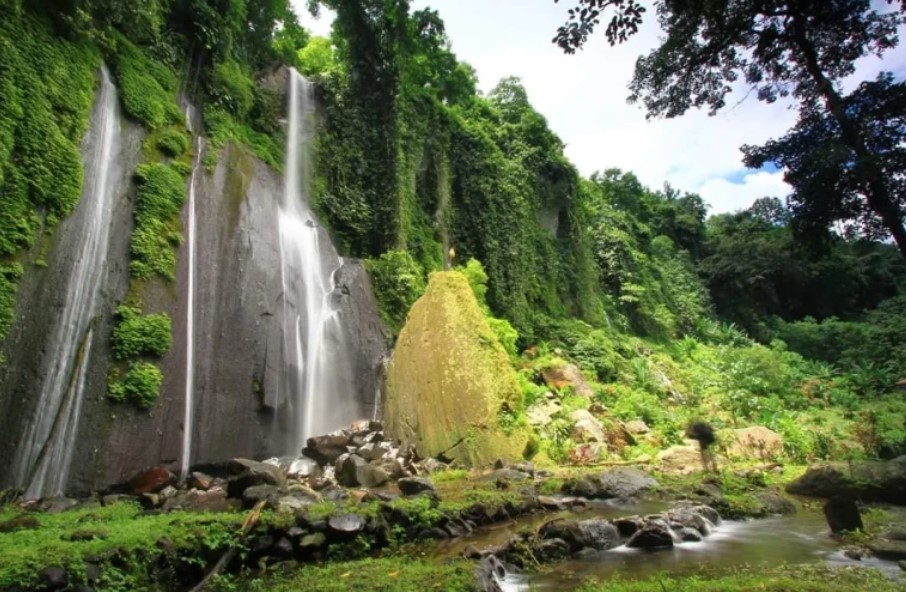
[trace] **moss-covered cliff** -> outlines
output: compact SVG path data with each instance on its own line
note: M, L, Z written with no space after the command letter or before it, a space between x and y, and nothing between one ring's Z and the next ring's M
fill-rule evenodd
M521 408L521 394L517 378L506 353L485 318L465 276L458 272L439 272L432 274L425 294L415 303L400 334L389 369L384 417L387 430L395 437L415 447L420 455L446 457L468 465L484 465L500 458L513 460L521 457L528 441L527 433L519 426L507 425L499 419Z

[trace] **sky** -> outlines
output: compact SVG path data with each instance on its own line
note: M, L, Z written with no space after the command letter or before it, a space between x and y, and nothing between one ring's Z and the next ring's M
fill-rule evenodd
M547 118L549 126L566 143L566 154L583 175L614 167L634 172L646 186L658 190L666 181L679 190L700 194L714 214L747 208L756 199L766 196L784 197L791 191L783 181L783 172L773 167L756 171L744 168L739 147L745 144L760 144L787 131L795 122L796 114L786 103L764 104L741 88L732 95L723 110L713 117L702 111L690 111L680 118L647 121L642 106L627 104L628 86L637 57L654 49L661 33L650 11L638 34L622 45L609 47L602 33L591 37L585 49L574 55L566 55L551 41L558 26L564 23L573 0L531 0L412 0L412 11L430 6L441 14L455 54L477 70L480 89L487 94L503 76L521 77L533 106ZM885 70L906 73L906 45L886 54L883 61L873 57L860 60L856 74L846 86L852 86ZM316 21L300 8L300 21L317 35L329 34L331 15L326 13ZM305 0L293 0L301 8Z

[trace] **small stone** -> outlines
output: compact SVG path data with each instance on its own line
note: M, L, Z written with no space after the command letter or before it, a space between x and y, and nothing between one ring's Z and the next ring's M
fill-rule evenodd
M349 513L331 516L328 520L328 527L331 532L341 538L346 539L350 539L364 530L365 524L365 519L356 514Z
M0 523L0 533L13 532L19 530L32 530L40 527L40 521L35 516L27 515L21 515Z
M68 586L68 574L64 568L57 566L50 566L40 571L39 578L43 588L50 591L63 590Z
M265 501L267 506L272 509L276 508L279 502L281 495L280 489L272 485L258 485L247 488L243 493L243 503L246 508L251 508L261 501Z
M347 446L350 440L350 434L345 431L339 431L333 433L308 439L306 447L302 451L303 455L313 459L322 465L332 464L342 455L347 452Z
M641 548L645 549L664 548L672 548L674 545L674 538L669 526L661 522L653 522L645 525L628 540L626 544L627 548Z
M321 476L323 472L319 464L314 460L303 456L292 461L287 468L287 476L295 478L317 478Z
M157 493L163 489L174 481L174 475L165 467L160 465L143 470L135 475L127 481L124 487L124 492L130 495L139 496L146 493Z
M412 496L427 492L436 493L436 488L430 480L418 477L400 478L397 484L404 496Z
M281 537L273 546L272 552L275 557L286 559L291 558L293 554L293 544L285 537Z
M39 507L44 513L52 514L61 513L78 507L79 503L77 500L65 497L54 497L52 498L46 498L41 500Z
M212 487L212 477L204 473L196 471L191 473L188 480L188 483L190 487L204 491L206 491Z
M299 543L300 550L309 551L323 547L326 542L326 535L322 532L316 532L303 536Z

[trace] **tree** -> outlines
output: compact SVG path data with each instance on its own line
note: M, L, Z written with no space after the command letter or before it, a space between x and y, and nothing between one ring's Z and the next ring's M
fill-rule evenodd
M825 225L846 215L858 214L865 228L883 228L895 241L906 259L906 211L902 189L898 181L905 168L897 147L903 130L883 118L901 119L901 99L885 100L884 92L901 93L891 78L884 76L847 97L841 92L841 81L855 72L855 60L868 55L881 55L898 44L897 27L905 22L903 11L882 12L873 8L871 0L737 0L729 3L704 0L657 0L654 4L665 36L660 46L638 60L630 89L629 101L643 103L650 117L677 117L691 108L708 107L712 114L722 108L736 81L743 80L767 103L788 96L800 102L800 123L792 134L761 149L747 148L748 161L753 165L779 159L783 162L801 159L814 149L828 148L828 137L841 153L831 158L836 164L821 167L828 175L800 175L791 170L787 177L795 189L793 213L807 226ZM570 11L570 19L553 40L570 53L582 47L607 9L614 10L605 34L611 43L621 42L636 32L645 10L636 0L578 0L578 6ZM805 140L823 141L818 147ZM835 190L816 192L817 186Z

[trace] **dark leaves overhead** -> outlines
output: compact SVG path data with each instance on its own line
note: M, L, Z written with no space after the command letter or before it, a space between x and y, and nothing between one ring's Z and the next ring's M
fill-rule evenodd
M553 41L567 53L571 54L581 48L600 23L600 15L608 9L613 8L614 12L607 25L605 32L606 37L610 44L622 43L638 31L638 27L642 21L642 16L647 9L635 0L579 0L578 5L568 11L569 21L558 29Z

